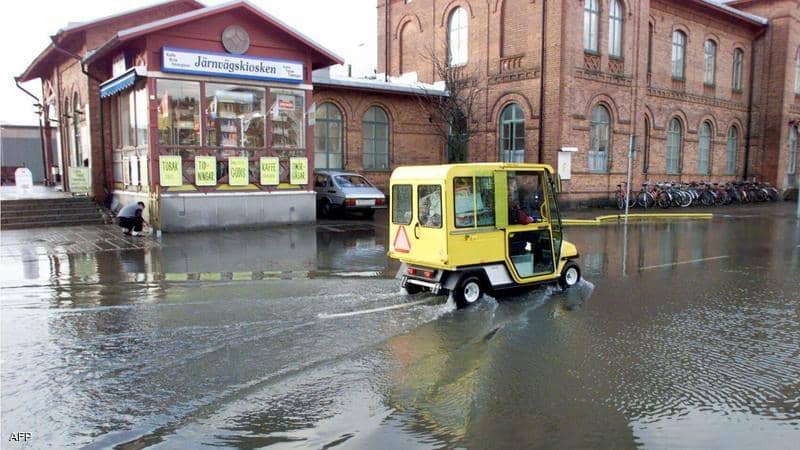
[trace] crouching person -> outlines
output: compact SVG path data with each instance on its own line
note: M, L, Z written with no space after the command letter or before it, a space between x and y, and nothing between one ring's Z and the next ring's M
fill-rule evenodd
M143 211L146 205L142 202L138 202L127 205L121 209L117 216L118 220L118 225L124 229L123 233L135 236L141 235L142 229L145 222L143 218Z

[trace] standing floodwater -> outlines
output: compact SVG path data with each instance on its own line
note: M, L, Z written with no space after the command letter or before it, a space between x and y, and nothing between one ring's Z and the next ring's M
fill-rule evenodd
M386 257L385 217L268 230L166 235L162 240L125 238L122 243L100 233L107 245L88 246L95 235L48 230L36 235L4 231L2 247L2 379L2 430L32 432L27 448L87 446L101 448L124 444L186 448L204 445L253 448L260 446L374 448L631 448L796 448L800 433L800 228L789 205L776 205L756 217L728 217L712 221L631 225L626 232L619 226L566 229L567 238L579 247L585 281L569 292L550 287L485 298L477 307L457 311L444 297L402 295L394 274L398 267ZM15 446L4 436L3 448Z

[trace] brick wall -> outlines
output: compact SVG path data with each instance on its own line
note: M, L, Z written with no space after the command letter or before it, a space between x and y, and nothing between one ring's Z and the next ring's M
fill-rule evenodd
M742 1L741 7L771 20L765 35L762 27L686 1L623 1L623 58L611 59L608 55L608 13L611 0L600 0L600 55L587 55L583 49L583 0L551 0L546 3L546 24L541 19L545 2L518 0L436 2L432 0L415 0L408 5L399 0L390 2L388 30L404 26L398 43L389 43L389 72L398 76L402 59L403 71L420 63L418 50L405 51L405 42L413 42L415 46L435 43L440 58L444 58L448 16L456 6L467 9L469 20L469 61L466 68L479 75L486 94L469 148L469 161L498 160L498 113L510 102L517 102L525 113L525 161L539 162L539 136L542 132L542 162L555 165L560 147L579 147L572 160L573 177L564 187L575 200L606 198L626 176L629 135L637 136L637 155L633 165L634 187L647 180L703 180L724 181L744 177L748 119L752 122L747 175L780 184L780 172L785 169L786 135L790 121L799 119L800 105L793 91L794 67L791 53L800 45L797 0ZM611 114L611 134L608 173L589 173L588 166L592 108L601 103ZM679 174L666 174L667 129L672 118L680 119L683 131ZM673 80L671 70L672 32L678 28L687 34L685 81ZM698 172L699 130L705 121L711 125L710 175ZM704 44L707 39L717 43L715 81L711 86L704 84ZM735 175L727 174L727 140L731 126L738 130ZM742 90L732 90L733 55L736 48L743 50ZM383 52L384 5L378 2L379 72L386 69ZM645 175L643 165L645 118L650 125L649 164ZM754 47L756 56L754 103L750 118L750 70ZM652 74L648 73L648 39L650 24L653 28L652 47ZM422 69L419 77L425 81L435 81ZM542 38L545 44L544 62L541 53ZM418 39L413 38L416 26L420 28ZM543 106L539 92L544 83Z

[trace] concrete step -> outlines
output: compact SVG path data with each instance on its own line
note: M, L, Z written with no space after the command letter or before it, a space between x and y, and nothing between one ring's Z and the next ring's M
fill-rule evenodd
M106 220L101 208L93 199L85 197L77 197L75 198L49 199L39 199L3 201L0 205L0 225L4 229L18 229L40 227L86 225L105 224Z
M3 215L0 219L0 223L4 225L16 223L41 222L48 222L69 221L82 220L93 221L98 219L105 220L98 210L93 210L80 212L82 211L53 214L29 215Z
M102 225L106 223L99 218L92 221L87 220L61 221L28 222L9 224L1 224L0 229L4 230L21 229L33 228L54 227L90 225Z

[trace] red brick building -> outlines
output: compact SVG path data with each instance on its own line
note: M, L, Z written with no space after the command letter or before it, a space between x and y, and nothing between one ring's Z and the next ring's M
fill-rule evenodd
M437 82L433 59L446 60L452 68L479 78L482 97L468 146L468 161L507 160L550 163L570 178L563 186L572 200L605 199L626 176L629 140L635 136L634 188L644 180L726 180L746 178L765 180L784 188L793 185L797 164L797 138L800 112L800 3L796 0L740 0L725 4L704 0L451 0L395 0L378 2L378 66L393 77L415 72L420 82Z

